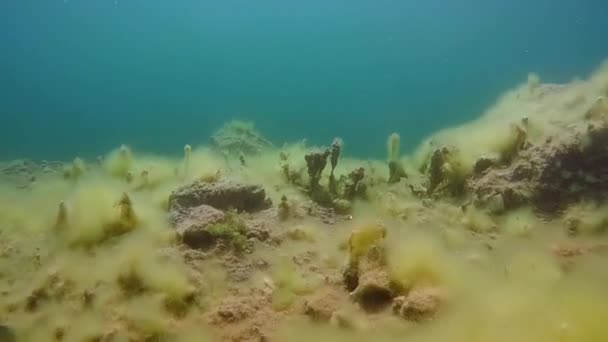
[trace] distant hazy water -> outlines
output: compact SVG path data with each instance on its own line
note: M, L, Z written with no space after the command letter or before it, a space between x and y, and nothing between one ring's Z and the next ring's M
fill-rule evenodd
M503 91L524 79L528 71L539 71L543 80L561 82L589 73L608 55L608 1L595 0L469 1L307 0L207 0L2 0L0 4L0 159L21 157L40 158L70 158L76 154L91 157L125 142L144 150L180 153L184 143L205 142L209 134L225 121L235 117L251 120L275 142L305 138L317 144L330 143L333 136L343 136L351 155L383 157L385 137L392 131L401 132L404 149L411 148L430 131L475 117Z

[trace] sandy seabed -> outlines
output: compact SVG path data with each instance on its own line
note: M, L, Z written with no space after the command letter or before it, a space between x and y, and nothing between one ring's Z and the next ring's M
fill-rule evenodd
M315 147L299 142L276 146L248 123L230 121L203 146L185 146L182 159L135 151L124 145L95 160L75 159L71 162L8 161L0 165L0 341L418 341L608 341L608 268L608 240L604 231L608 226L608 66L602 66L588 78L561 85L543 84L536 75L501 96L493 107L474 121L433 134L409 155L400 154L398 132L387 138L387 160L359 160L342 155L346 143L337 138L326 147Z

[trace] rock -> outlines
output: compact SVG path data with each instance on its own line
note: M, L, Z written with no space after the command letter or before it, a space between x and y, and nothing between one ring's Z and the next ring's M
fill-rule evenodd
M438 288L413 289L407 296L400 296L394 299L393 304L393 312L398 315L410 321L418 322L431 319L435 316L441 305L444 300L444 294L442 290Z
M273 223L276 227L276 219L272 220L271 218L263 217L257 217L247 220L245 224L247 228L247 238L251 238L261 242L267 241L271 239L271 234Z
M192 208L187 208L177 205L170 210L169 217L175 228L177 234L185 244L192 248L204 250L216 246L229 248L234 247L243 248L243 251L248 251L252 244L249 240L256 240L262 242L273 242L272 228L276 226L277 221L276 214L276 209L268 209L252 215L237 215L224 212L209 205L203 204Z
M486 171L488 169L496 165L497 165L497 161L494 159L486 157L482 157L476 161L473 168L473 173L477 175L479 175Z
M604 243L589 243L585 244L572 242L570 243L559 243L551 245L551 252L556 257L559 264L563 271L569 271L573 269L576 264L577 259L591 254L605 256L608 251L608 244Z
M329 225L333 225L340 222L349 221L352 217L348 215L341 214L336 212L335 208L330 208L324 207L313 201L309 201L304 204L303 205L304 210L308 216L315 217L322 221L324 223Z
M254 271L254 266L251 261L245 258L239 257L232 255L228 255L222 259L222 263L226 271L228 280L236 282L241 282L249 280Z
M557 214L570 204L584 199L593 200L602 200L608 193L608 154L604 152L608 142L608 125L600 124L588 126L578 125L565 128L559 139L548 139L542 144L530 147L519 152L517 158L510 164L501 168L491 168L482 174L471 177L467 182L467 191L472 194L476 205L483 206L501 196L506 210L514 209L526 204L532 204L538 212L545 214Z
M314 234L311 230L304 227L295 227L288 230L287 229L286 236L290 239L296 241L303 241L313 243L316 241Z
M385 252L383 244L386 234L386 229L381 223L374 223L372 224L364 225L359 228L352 231L345 246L348 250L348 255L342 270L342 277L343 283L357 301L359 293L368 285L379 284L380 287L389 285L388 278L383 270L385 266Z
M210 311L207 315L207 320L210 325L217 329L218 335L218 339L222 341L236 341L251 342L268 341L268 334L273 333L285 315L277 313L270 308L271 297L259 289L252 289L239 289L234 291L233 295L221 301L218 308Z
M197 207L201 205L207 205L222 210L236 209L237 211L254 212L268 208L273 204L266 196L265 190L260 185L249 185L225 181L210 183L197 181L176 190L170 195L169 202L170 212L175 210L178 214L184 212L191 208Z
M358 288L359 282L359 274L358 265L349 261L347 261L342 270L341 275L342 282L348 291L353 291Z
M360 305L362 309L368 312L376 312L383 309L389 305L395 296L396 292L394 289L387 272L383 269L371 269L360 274L358 281L358 285L355 290L351 294L351 298Z
M173 216L171 220L179 225L175 229L180 233L193 226L196 227L205 227L209 225L221 222L225 219L225 215L222 211L208 205L203 205L198 206L190 209L187 213Z
M256 130L253 124L245 122L235 121L231 121L226 124L211 136L210 140L213 147L228 154L236 156L259 155L262 151L273 147L272 143L262 136L262 134Z
M25 159L15 160L10 162L2 169L2 173L8 175L29 174L34 172L37 168L37 164L31 160Z
M37 179L46 174L57 173L61 173L63 169L63 163L59 162L53 162L43 161L38 163L27 159L21 159L8 162L0 162L0 180L14 186L19 189L28 189L36 184Z
M230 298L223 301L218 308L216 312L216 318L224 322L231 323L235 323L243 320L250 317L255 314L256 308L250 301L243 301L238 298Z
M306 300L304 304L304 314L316 322L328 323L332 317L333 314L339 309L342 298L336 291L329 290L322 293L316 294L311 298Z
M568 259L584 255L588 253L589 251L588 247L584 246L576 245L565 245L557 244L552 246L551 250L554 255L560 258Z
M598 254L605 255L608 251L608 244L604 243L577 244L576 244L572 243L568 244L554 244L551 248L552 253L556 256L563 259L569 259L590 254Z
M223 212L205 204L192 208L188 211L184 212L174 212L171 218L175 225L176 232L182 239L185 244L193 248L204 249L212 246L215 242L217 237L209 233L206 229L211 225L223 222L227 216Z

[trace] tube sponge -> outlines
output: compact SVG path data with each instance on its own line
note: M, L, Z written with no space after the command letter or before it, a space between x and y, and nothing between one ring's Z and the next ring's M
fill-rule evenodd
M120 232L124 232L129 231L134 229L137 223L137 218L134 211L131 200L127 193L123 193L122 197L118 203L119 211L119 218L118 223L114 225Z
M63 231L67 244L74 247L86 247L94 245L104 240L108 234L108 227L113 226L118 219L118 215L116 211L116 192L104 182L92 182L78 188L76 192L70 196L60 210L56 221L62 222L64 212L67 216L64 222L68 222L68 226Z
M142 185L145 187L149 186L150 182L149 177L149 171L145 170L144 169L141 173L142 181Z
M540 78L537 74L533 73L529 73L531 74L528 74L527 83L528 89L531 94L535 94L534 93L538 88L540 85Z
M400 151L400 137L398 133L394 133L389 136L387 143L387 150L389 169L389 178L388 183L391 184L398 183L401 178L407 178L407 175L399 159Z
M67 227L68 219L67 207L64 201L61 201L58 206L58 212L55 223L54 228L56 230L62 230L66 228Z
M128 174L133 168L133 156L131 150L126 145L122 145L119 149L112 152L106 159L104 163L105 168L107 173L114 177L122 178L126 178Z
M499 148L500 157L501 161L507 163L511 162L514 157L525 147L527 139L527 132L524 126L514 123L510 125L509 137L507 138Z
M331 166L331 173L333 176L334 172L334 171L337 166L338 162L341 152L343 144L343 142L341 138L335 138L332 143L330 150L331 152L330 156Z
M76 157L72 162L70 166L65 168L64 169L63 174L64 178L77 180L82 177L85 173L87 169L85 162L80 158Z
M400 151L400 137L398 133L392 133L389 137L387 143L388 161L396 161L399 159Z
M126 233L134 230L138 223L138 219L133 208L132 202L128 194L126 192L122 194L121 198L115 206L116 206L118 210L117 214L104 228L104 235L101 240Z
M133 172L132 171L128 171L126 175L125 179L128 184L131 184L134 178Z
M135 190L140 191L140 190L149 189L151 186L150 179L150 175L148 170L143 170L140 175L141 175L141 183L135 187Z
M188 177L189 171L190 159L192 151L192 147L190 145L186 144L184 147L184 178Z
M283 195L280 202L278 211L279 217L281 221L284 221L288 219L290 215L290 206L288 202L287 197Z
M72 164L72 176L76 179L80 178L86 171L86 167L87 168L85 163L83 159L76 157L78 158L75 158Z

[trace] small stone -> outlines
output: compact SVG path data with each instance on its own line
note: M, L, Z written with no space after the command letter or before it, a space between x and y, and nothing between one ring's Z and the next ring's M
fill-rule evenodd
M406 319L407 320L417 322L432 319L439 309L444 299L444 294L442 290L438 288L413 289L407 296L400 296L394 299L393 304L393 312Z
M324 293L318 294L304 303L304 314L311 318L313 321L326 323L329 322L333 314L339 309L341 299L337 292L331 291L327 291Z

